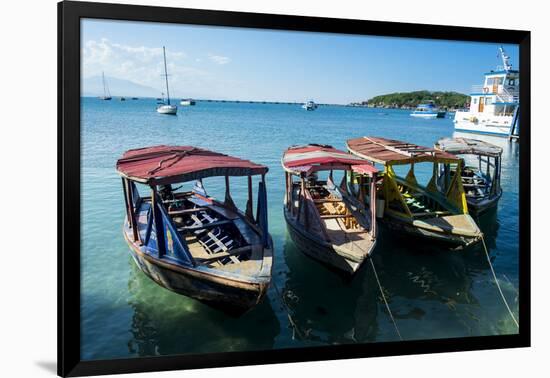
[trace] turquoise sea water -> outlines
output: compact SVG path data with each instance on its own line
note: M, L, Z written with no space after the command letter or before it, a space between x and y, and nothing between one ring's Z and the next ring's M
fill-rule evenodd
M282 211L284 180L280 159L284 149L293 144L322 143L344 149L345 139L366 135L384 136L430 146L439 138L453 135L452 119L422 120L409 117L409 111L323 106L312 112L306 112L297 105L198 102L195 107L180 107L176 117L156 114L154 99L100 101L94 98L82 98L82 141L81 358L87 360L177 354L252 350L399 340L383 303L371 269L367 264L352 280L344 278L305 256L295 247L287 234ZM155 284L135 267L122 234L124 211L121 181L115 170L115 161L128 149L157 144L194 145L249 159L268 166L269 227L275 246L274 283L284 297L293 318L291 325L281 298L273 285L262 303L240 318L233 318L189 298L175 294ZM461 253L443 250L381 230L373 261L403 339L426 339L516 333L516 329L496 289L483 250L477 246ZM496 139L504 148L502 175L503 196L497 209L480 220L493 263L505 295L517 316L518 256L518 145ZM246 179L234 178L231 183L232 194L238 205L244 203ZM204 183L209 194L223 195L221 181L207 178ZM417 167L416 174L425 180L430 171L429 167Z

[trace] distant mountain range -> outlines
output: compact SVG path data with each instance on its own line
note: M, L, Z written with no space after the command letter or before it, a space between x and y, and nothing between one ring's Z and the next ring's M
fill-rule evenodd
M107 83L111 96L140 97L161 97L161 92L157 89L139 84L128 80L120 79L106 76L105 79ZM81 96L103 96L103 85L101 76L94 76L82 79Z

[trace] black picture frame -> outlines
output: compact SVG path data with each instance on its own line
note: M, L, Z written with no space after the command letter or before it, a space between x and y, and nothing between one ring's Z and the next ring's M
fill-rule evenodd
M63 376L74 376L159 371L182 369L344 359L365 357L524 347L530 346L530 166L530 31L523 31L340 19L174 8L65 1L58 4L58 375ZM466 41L513 43L519 45L521 71L520 112L520 195L519 312L521 320L518 334L511 335L425 340L285 349L262 351L236 352L88 361L80 360L80 22L82 18L140 21L302 31Z

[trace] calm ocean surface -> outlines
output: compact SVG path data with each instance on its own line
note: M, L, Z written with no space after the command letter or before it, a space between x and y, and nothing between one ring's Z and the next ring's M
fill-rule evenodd
M198 102L195 107L179 107L177 117L156 114L154 99L100 101L94 98L82 98L82 152L81 359L101 359L192 353L236 351L399 340L381 298L372 271L367 264L352 280L343 278L300 253L287 235L282 209L284 177L280 161L283 150L292 144L322 143L345 149L345 139L366 135L384 136L430 146L439 138L453 135L452 119L422 120L410 118L409 111L321 106L317 111L307 112L296 105ZM285 308L273 285L262 303L241 318L231 318L194 300L171 292L155 284L135 267L121 232L125 213L121 181L115 170L115 162L125 150L156 144L194 145L249 159L268 166L269 227L275 246L274 283L280 289L291 312L294 325L290 324ZM421 242L406 239L382 230L374 255L374 262L391 309L404 339L425 339L517 333L494 284L483 250L479 246L462 252L437 250ZM519 150L516 144L496 139L504 149L501 185L504 191L497 210L480 220L493 263L505 295L517 316ZM238 205L244 204L246 178L232 178L232 194ZM204 183L209 194L222 196L221 181L207 178ZM431 167L417 167L417 177L426 179Z

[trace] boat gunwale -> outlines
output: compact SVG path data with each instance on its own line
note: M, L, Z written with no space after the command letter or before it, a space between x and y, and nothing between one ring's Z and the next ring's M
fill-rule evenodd
M329 249L343 258L352 262L361 264L365 260L370 257L376 245L377 237L379 235L375 235L371 240L371 244L368 251L363 258L359 259L352 255L347 252L347 248L344 248L318 237L314 234L306 231L304 227L293 218L288 210L285 206L283 206L285 221L298 232L306 238L310 240L314 243L324 248ZM376 229L376 233L378 233L378 229ZM366 232L370 235L370 232Z

